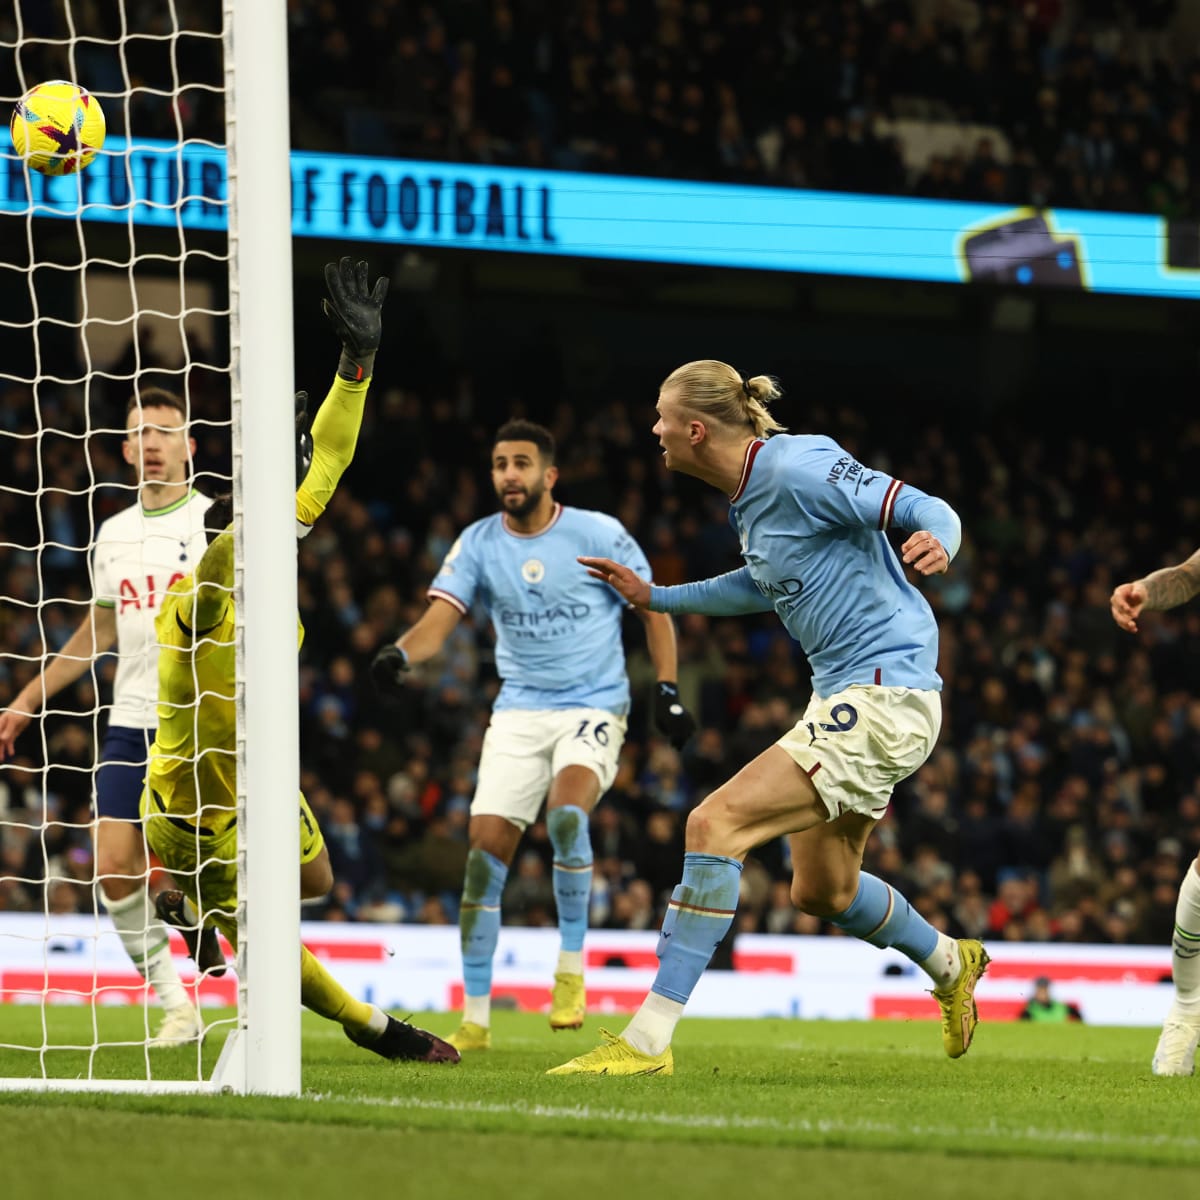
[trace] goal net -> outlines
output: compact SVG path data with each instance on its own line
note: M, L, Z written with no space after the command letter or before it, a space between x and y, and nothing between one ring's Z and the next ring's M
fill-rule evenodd
M296 594L290 404L292 360L290 278L285 0L170 1L60 2L17 7L0 20L0 108L7 118L20 98L45 81L68 80L86 89L107 120L107 138L93 161L77 174L42 174L4 138L4 186L0 193L0 985L0 1088L299 1091L297 855L288 842L296 794L295 647L276 615ZM226 973L200 976L183 938L158 918L156 896L183 884L160 870L137 819L156 711L158 646L153 621L170 586L193 569L204 549L206 498L231 490L235 501L239 805L226 870L237 873L237 954ZM255 117L239 122L238 59L254 65ZM190 821L170 817L176 836L201 838L200 812Z

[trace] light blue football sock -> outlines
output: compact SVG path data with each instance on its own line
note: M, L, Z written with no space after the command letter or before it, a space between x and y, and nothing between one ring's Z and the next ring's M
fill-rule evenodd
M553 887L557 909L562 949L569 952L582 952L587 925L593 873L593 855L590 841L588 814L576 805L551 808L546 817L547 828L554 852L553 873Z
M904 896L879 878L865 872L860 875L859 889L852 904L841 913L829 918L830 922L846 932L880 948L894 947L920 966L932 955L938 943L938 931L915 910Z
M742 862L721 856L689 852L684 855L683 879L672 894L657 946L660 963L651 991L684 1005L732 923L738 901Z
M459 920L465 992L468 997L490 996L492 978L492 966L501 924L501 897L508 871L507 865L484 850L471 849L468 854Z

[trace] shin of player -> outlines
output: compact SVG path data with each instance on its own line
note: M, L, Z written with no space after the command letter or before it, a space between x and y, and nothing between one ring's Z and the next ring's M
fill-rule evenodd
M549 430L527 421L512 421L498 431L492 450L492 480L501 511L468 527L451 548L429 590L430 608L395 644L383 647L372 666L375 679L384 695L402 686L409 665L430 659L476 602L482 603L497 633L496 662L503 682L484 741L469 826L470 847L463 889L460 922L465 997L462 1024L451 1040L463 1051L489 1048L493 963L501 926L501 897L522 834L546 804L546 822L553 849L553 883L561 942L549 1009L552 1029L579 1029L586 1011L583 952L592 882L591 812L616 775L630 701L620 630L626 603L579 571L574 559L580 545L616 547L648 572L641 550L618 522L603 514L565 507L553 500L555 446ZM641 613L656 674L655 719L660 729L679 747L690 737L695 724L677 698L675 626L664 614Z

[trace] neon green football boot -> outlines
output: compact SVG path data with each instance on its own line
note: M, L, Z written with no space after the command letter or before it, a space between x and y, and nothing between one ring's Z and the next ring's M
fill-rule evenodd
M463 1021L458 1029L445 1040L462 1054L466 1053L489 1050L491 1046L490 1027L467 1021Z
M549 1018L550 1027L554 1030L581 1028L586 1011L586 996L584 976L559 972L555 976L555 981L551 994L551 1004Z
M673 1057L670 1045L658 1056L644 1054L633 1047L623 1038L601 1028L600 1033L604 1041L602 1045L561 1065L546 1071L548 1075L592 1074L597 1075L673 1075Z

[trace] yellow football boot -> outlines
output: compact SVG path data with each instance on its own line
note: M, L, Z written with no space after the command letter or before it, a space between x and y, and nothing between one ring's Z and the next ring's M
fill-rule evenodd
M471 1022L463 1021L457 1031L445 1040L461 1053L490 1050L491 1046L490 1027Z
M991 960L980 940L960 939L958 943L962 964L960 972L954 983L945 989L935 989L931 992L941 1008L943 1045L948 1057L957 1058L965 1054L971 1043L978 1020L977 1008L974 994L976 986Z
M549 1018L550 1027L554 1030L581 1028L586 1011L586 994L583 975L557 973L551 993L551 1004Z
M634 1048L623 1038L601 1028L600 1033L604 1041L602 1045L561 1065L546 1071L548 1075L594 1074L599 1075L673 1075L673 1057L670 1045L658 1056L644 1054Z

